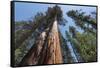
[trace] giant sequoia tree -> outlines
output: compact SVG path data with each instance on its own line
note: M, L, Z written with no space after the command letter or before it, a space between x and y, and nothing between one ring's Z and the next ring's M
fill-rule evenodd
M41 22L39 27L37 29L40 33L38 37L37 38L37 39L31 48L28 52L24 57L20 63L19 66L27 65L42 64L56 64L63 63L61 51L60 41L59 39L58 24L63 25L65 25L65 21L66 22L63 18L62 15L62 11L60 7L56 5L57 6L51 7L53 8L49 7L48 6L48 11L47 9L46 14L41 18L43 19L38 20L37 24L38 23Z

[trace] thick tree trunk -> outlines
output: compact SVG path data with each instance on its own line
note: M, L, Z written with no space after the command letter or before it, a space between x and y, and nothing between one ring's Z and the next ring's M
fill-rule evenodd
M45 58L45 62L43 63L48 64L58 64L63 62L62 58L61 49L59 36L57 22L57 20L55 20L52 27L51 31L49 32L48 41L47 40L48 44L48 48L46 52L47 52L47 56Z
M19 66L28 65L44 64L58 64L63 63L61 51L61 49L59 37L58 28L57 24L57 20L56 19L53 23L52 27L49 28L52 28L48 30L50 31L46 33L47 32L42 32L37 41L35 45L33 45L33 46L30 50L25 57L24 57L19 65ZM45 37L46 36L48 37Z

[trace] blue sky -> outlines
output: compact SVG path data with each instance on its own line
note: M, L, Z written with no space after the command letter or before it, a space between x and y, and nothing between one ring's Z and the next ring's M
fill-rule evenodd
M30 3L20 2L16 2L15 5L15 21L29 20L29 19L35 15L36 15L37 12L45 12L49 6L50 7L54 6L54 4L42 4L38 3L40 4L34 3ZM83 6L79 6L65 5L60 5L60 6L63 11L63 15L66 16L66 14L65 13L72 9L78 10L82 9L82 11L86 12L88 14L92 11L96 11L96 7L91 7Z
M37 12L44 12L45 14L45 10L46 11L48 7L52 7L55 5L53 4L42 4L38 3L40 4L34 3L28 3L22 2L24 3L20 2L16 2L15 5L15 21L23 21L21 20L28 21L29 20L37 14ZM63 34L64 37L65 35L65 31L68 30L69 26L74 26L79 30L81 31L81 29L77 27L76 27L74 22L71 18L66 15L66 11L67 13L68 11L73 9L74 10L80 10L80 9L84 12L86 12L86 14L90 14L92 11L96 11L96 7L83 6L79 6L65 5L59 5L61 8L63 12L63 17L69 22L65 24L67 25L63 27L61 26L59 26L62 34Z

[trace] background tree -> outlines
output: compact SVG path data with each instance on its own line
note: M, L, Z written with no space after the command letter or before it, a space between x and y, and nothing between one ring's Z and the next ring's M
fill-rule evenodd
M84 32L75 31L73 27L69 27L69 30L72 35L75 34L75 38L74 36L70 37L68 37L71 43L73 43L73 44L77 50L84 61L85 62L90 62L97 61L96 57L97 55L96 49L97 51L96 47L97 49L96 44L97 46L96 42L97 41L96 38L97 31L96 33L97 27L96 18L91 16L92 15L87 15L83 12L76 10L72 10L68 12L67 11L67 15L73 19L76 25L77 26L83 29ZM68 31L67 34L66 32L67 36L69 36Z
M67 15L72 18L75 22L76 25L87 31L95 33L95 31L97 28L96 18L91 17L91 15L87 15L83 12L76 10L72 10L68 12L67 11Z
M72 37L75 37L76 35L76 28L72 26L69 26L69 31L72 35Z

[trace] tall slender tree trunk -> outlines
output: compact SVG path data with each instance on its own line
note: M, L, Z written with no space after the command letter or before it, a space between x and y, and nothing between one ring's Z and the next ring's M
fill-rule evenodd
M32 65L34 65L38 64L38 62L40 55L41 51L43 47L44 42L46 34L47 33L43 32L40 34L40 37L39 35L35 43L31 48L28 53L27 53L19 64L18 66Z

